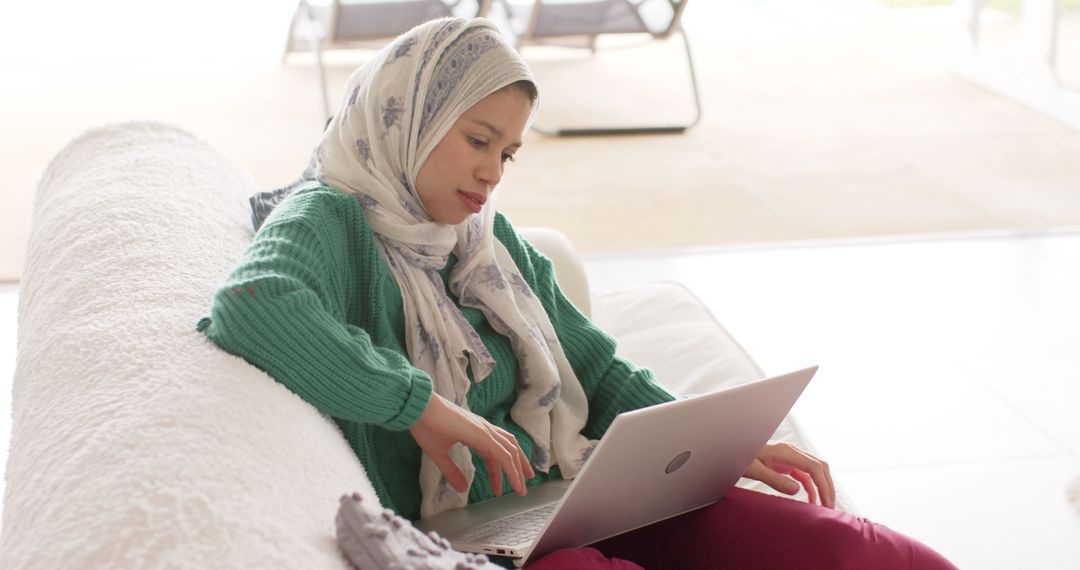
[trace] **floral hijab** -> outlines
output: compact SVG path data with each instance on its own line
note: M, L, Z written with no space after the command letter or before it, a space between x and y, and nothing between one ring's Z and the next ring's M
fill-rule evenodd
M506 249L493 235L494 209L490 201L483 210L455 226L435 223L427 214L414 186L424 161L462 113L489 94L519 80L533 80L527 65L487 19L443 19L425 23L402 35L351 76L341 110L328 127L314 155L314 175L320 182L357 196L383 254L401 290L405 314L407 351L412 364L430 375L437 393L468 410L469 367L476 382L484 381L496 364L480 337L446 293L440 273L452 251L459 259L450 276L449 288L464 306L480 309L494 329L510 339L518 361L517 398L511 409L511 417L534 441L533 467L546 473L556 463L565 477L573 478L596 443L580 435L587 420L587 398L560 345L548 316ZM467 495L453 489L425 454L421 467L422 517L467 504ZM458 443L450 454L471 483L475 472L468 448Z

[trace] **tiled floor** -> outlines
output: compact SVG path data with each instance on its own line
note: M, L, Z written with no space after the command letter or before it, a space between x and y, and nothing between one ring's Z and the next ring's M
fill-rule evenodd
M767 371L778 372L816 362L822 369L794 411L842 486L851 494L862 514L927 542L965 569L1080 568L1080 513L1066 502L1065 483L1080 474L1080 415L1071 410L1080 400L1080 296L1080 231L1026 235L1011 234L808 243L587 258L586 263L594 292L626 287L660 278L688 283ZM13 286L0 286L0 377L9 382L14 365L14 338L17 292ZM0 405L8 409L10 389L0 388ZM7 441L11 422L0 422L0 437Z

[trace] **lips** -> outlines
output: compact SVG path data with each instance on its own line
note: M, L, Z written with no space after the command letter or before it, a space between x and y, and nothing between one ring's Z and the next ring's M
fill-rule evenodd
M479 213L487 198L483 195L462 191L458 191L459 196L465 205L474 213Z

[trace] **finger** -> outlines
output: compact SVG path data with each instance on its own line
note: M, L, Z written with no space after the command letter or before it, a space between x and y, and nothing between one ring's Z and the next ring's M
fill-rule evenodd
M429 456L433 461L446 480L453 488L459 492L465 492L468 488L468 483L464 474L448 454L443 454L436 456Z
M815 470L807 474L811 478L819 493L821 501L821 505L831 508L831 503L827 504L827 501L831 501L831 482L823 467L819 465Z
M519 482L519 486L514 488L517 493L523 496L526 494L527 480L526 470L528 467L528 462L515 436L507 432L506 434L513 448L509 450L514 460L515 472Z
M752 473L748 472L747 476L757 480L782 493L789 495L795 495L799 490L799 483L783 474L763 465L758 469L754 469Z
M502 447L503 451L507 454L509 461L505 461L503 465L506 470L512 490L520 495L525 495L525 478L521 451L515 437L510 433L500 429L492 427L492 434Z
M503 484L503 475L504 471L512 490L520 495L525 487L523 477L515 464L514 454L500 438L494 438L495 444L490 463L488 464L489 474L494 470L491 479L494 487L497 481L498 489L496 496L501 495Z
M829 471L826 463L804 451L796 449L798 453L803 459L808 467L802 469L811 476L820 496L822 506L833 508L835 503L835 491L831 475Z
M502 469L500 463L494 459L485 459L485 463L489 480L489 485L493 494L496 496L501 496L503 484Z
M808 496L808 503L814 504L818 504L818 491L812 478L808 473L799 469L793 469L790 474L794 478L800 482L802 486L806 491Z
M516 460L516 464L520 466L523 479L527 485L527 480L534 478L536 474L528 457L514 434L500 428L496 428L507 438L511 445Z
M825 479L828 483L828 502L826 506L834 509L836 505L836 488L828 464L822 461L825 475Z
M835 504L835 491L831 474L828 470L828 465L816 457L790 444L784 444L782 448L784 457L782 461L788 462L794 467L810 477L816 492L820 499L820 504L829 508L833 508ZM800 478L803 486L807 487L807 482Z
M528 479L536 478L536 473L523 449L519 447L519 451L521 456L521 460L523 465L525 469L525 473Z
M835 508L835 487L828 465L823 461L817 460L816 470L810 473L813 477L814 481L818 488L820 495L821 505L830 508Z
M523 453L515 439L513 448L509 450L513 458L515 467L515 474L516 482L512 482L512 489L521 496L525 496L527 491L527 480L526 469L528 465Z

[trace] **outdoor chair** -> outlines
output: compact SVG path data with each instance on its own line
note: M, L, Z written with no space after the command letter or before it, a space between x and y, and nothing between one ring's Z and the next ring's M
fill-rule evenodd
M700 121L701 108L696 76L689 41L679 22L689 0L499 0L519 51L528 44L549 44L588 48L595 53L599 36L606 34L647 34L654 40L666 40L679 31L685 50L694 105L693 117L687 124L660 126L633 126L545 128L534 124L533 128L542 133L556 136L612 134L663 133L680 133Z
M391 39L421 23L438 18L452 16L478 16L491 0L482 0L478 3L456 0L358 0L348 1L332 0L327 4L314 4L305 0L300 0L291 21L283 58L294 52L314 51L324 115L330 118L331 112L327 90L323 52L327 50L363 48L378 49Z

